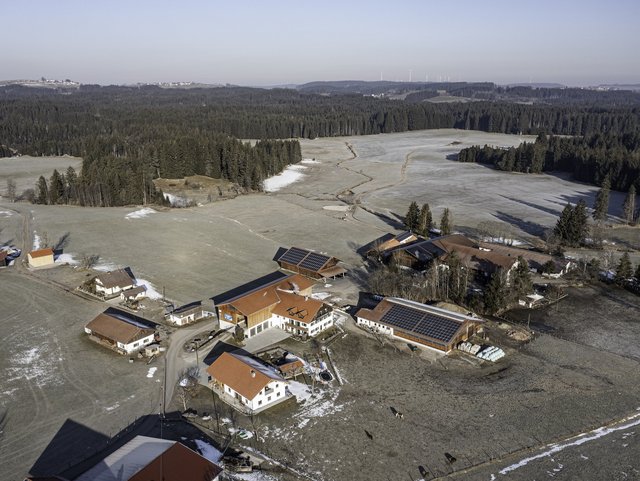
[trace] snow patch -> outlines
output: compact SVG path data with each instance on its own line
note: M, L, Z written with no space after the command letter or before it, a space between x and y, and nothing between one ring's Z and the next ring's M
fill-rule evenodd
M94 267L93 265L93 269L98 270L96 271L107 272L112 271L118 269L118 265L112 262L104 260L99 260L99 261Z
M64 253L56 257L55 262L56 263L75 265L78 265L79 263L73 256L73 254L68 254Z
M153 367L149 368L146 378L153 378L154 375L157 370L157 367Z
M526 466L529 462L552 455L572 446L578 446L597 439L617 431L625 430L632 427L640 425L640 414L634 414L621 421L621 423L613 427L601 427L579 435L566 442L548 445L548 449L536 455L522 459L522 460L503 469L499 473L503 475L520 468Z
M143 208L125 215L125 219L137 219L147 217L148 215L158 213L154 209L146 207L144 208Z
M314 159L313 159L305 158L307 159L303 159L300 163L307 164L320 164L321 162Z
M9 211L1 210L0 211L0 217L8 217L13 215L13 213Z
M169 201L170 205L173 207L187 207L189 204L189 199L185 198L186 197L179 196L172 194L163 192L164 199Z
M148 280L136 278L136 286L145 286L146 290L146 296L151 299L155 300L160 299L163 297Z
M331 294L327 292L320 292L316 293L312 293L311 297L318 300L323 300L331 296Z
M328 205L323 207L324 210L332 211L345 212L349 210L351 206L341 205Z
M37 250L40 249L41 243L41 239L39 235L34 231L34 237L33 246L33 250Z
M305 175L298 170L293 168L290 166L281 173L263 180L263 188L265 192L275 192L303 178Z
M222 453L217 449L213 446L206 442L198 439L194 440L198 450L199 450L201 455L208 460L216 464L222 457Z
M483 240L490 243L503 244L509 246L519 246L526 245L526 243L513 238L497 237L485 237Z

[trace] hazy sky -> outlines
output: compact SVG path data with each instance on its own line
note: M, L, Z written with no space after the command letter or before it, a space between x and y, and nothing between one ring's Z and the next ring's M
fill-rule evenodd
M0 79L68 78L86 83L123 83L173 81L190 81L252 85L268 85L344 79L379 80L409 80L410 70L413 80L437 79L508 82L559 82L571 85L591 85L603 82L640 82L640 0L536 0L376 1L283 1L277 0L243 1L82 0L34 0L20 1L0 0L2 22L0 37Z

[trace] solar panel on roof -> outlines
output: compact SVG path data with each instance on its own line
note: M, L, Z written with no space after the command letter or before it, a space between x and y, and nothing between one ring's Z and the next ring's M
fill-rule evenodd
M409 331L413 330L413 329L422 317L423 313L407 307L398 305L394 305L382 316L381 321L398 328Z
M292 247L280 257L279 261L297 265L301 260L305 258L309 252L305 250L293 247Z
M320 269L330 258L327 256L315 253L309 253L299 265L301 267L307 269L316 271Z
M461 326L460 322L438 315L426 313L413 329L416 333L442 341L449 342Z

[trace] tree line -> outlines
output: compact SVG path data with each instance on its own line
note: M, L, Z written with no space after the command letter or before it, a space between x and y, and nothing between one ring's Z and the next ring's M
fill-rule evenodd
M492 165L499 170L529 173L538 173L555 171L568 172L578 181L599 185L608 177L611 188L621 191L626 191L632 186L637 189L640 185L640 131L622 133L599 133L583 137L573 137L569 138L554 136L547 137L544 133L539 134L534 143L526 142L517 147L508 148L484 146L485 147L474 146L461 150L457 157L460 162L475 162Z

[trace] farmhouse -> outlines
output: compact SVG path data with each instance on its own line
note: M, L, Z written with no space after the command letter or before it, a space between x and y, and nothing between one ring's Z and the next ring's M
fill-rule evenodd
M476 332L479 325L484 321L478 318L423 304L403 299L389 297L383 299L374 309L361 308L355 315L357 324L366 327L375 332L406 341L428 348L447 353L455 348L457 344L468 339Z
M217 481L222 470L220 467L179 442L138 435L117 450L100 460L92 467L73 481L110 481L114 480L125 481L152 481L156 480L171 481L197 480L202 481Z
M331 307L311 297L313 281L298 274L287 274L277 271L213 298L221 329L227 329L238 327L244 330L245 337L249 338L268 329L276 327L300 336L315 336L333 325L334 319Z
M219 394L222 400L235 407L245 412L256 413L271 407L287 399L286 388L287 382L272 368L263 364L255 358L235 353L223 352L209 367L207 371L211 377L210 387Z
M207 311L203 306L201 301L196 301L176 308L165 316L168 320L178 326L182 326L212 315L212 313Z
M54 251L50 248L45 248L43 249L35 250L28 253L28 262L31 267L40 267L52 265L54 264Z
M337 265L340 261L336 258L313 252L308 250L295 247L291 247L290 249L280 248L276 254L274 259L282 269L297 273L313 279L328 279L346 275L346 269Z
M155 324L150 321L121 310L113 308L109 308L97 316L85 326L85 331L89 336L90 339L114 350L122 354L129 354L136 351L153 342L156 335Z
M103 273L97 276L94 280L94 282L96 293L101 294L106 297L111 297L116 295L125 290L135 287L135 278L129 268L125 268Z

